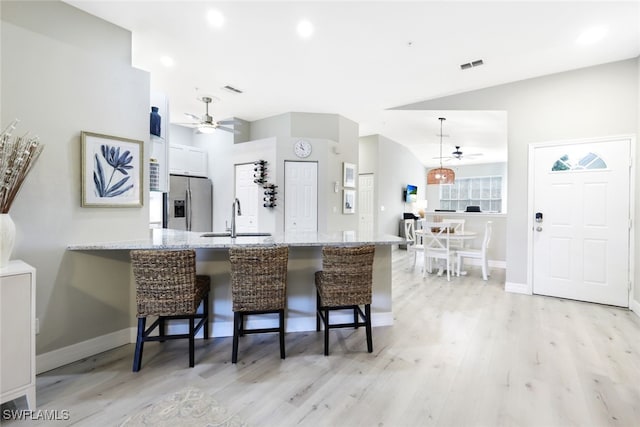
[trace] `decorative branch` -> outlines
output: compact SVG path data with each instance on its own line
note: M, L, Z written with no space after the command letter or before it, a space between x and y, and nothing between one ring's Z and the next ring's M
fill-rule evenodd
M44 147L39 141L37 136L31 137L26 134L21 137L16 137L12 138L12 134L16 127L19 120L15 119L0 135L0 213L8 213L11 206L24 180L42 151Z

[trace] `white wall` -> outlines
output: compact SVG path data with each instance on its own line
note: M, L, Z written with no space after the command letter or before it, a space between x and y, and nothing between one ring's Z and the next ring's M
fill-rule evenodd
M66 244L139 238L148 235L148 190L149 128L149 74L131 67L131 36L129 32L78 10L62 2L9 2L1 1L1 121L3 127L15 118L20 118L19 133L28 131L39 136L45 147L9 212L17 226L17 242L12 258L22 259L37 269L36 315L40 321L40 333L37 337L37 353L46 352L129 327L133 321L128 253L87 253L66 251ZM81 175L80 134L83 130L144 141L144 206L140 208L81 208Z
M250 123L250 133L252 140L275 138L276 144L276 156L273 176L278 187L279 204L272 210L276 217L276 233L284 232L284 219L285 201L281 198L284 194L284 161L303 161L318 162L318 230L322 232L326 231L353 230L357 229L357 215L344 215L341 210L342 194L333 192L335 180L342 183L342 162L358 163L358 124L336 114L303 113L292 112L256 121ZM296 158L292 146L301 138L308 140L312 146L312 154L304 159ZM334 151L334 147L338 147L338 154Z
M527 243L527 220L531 213L527 212L528 190L527 176L528 164L528 147L530 143L556 140L575 139L624 134L635 134L638 130L638 83L639 79L638 58L536 78L409 105L403 109L452 110L506 110L508 114L508 209L507 232L507 282L517 285L526 284L528 250ZM640 222L640 210L636 209L635 224ZM636 286L635 291L638 298L640 286ZM636 189L638 179L636 174ZM636 242L638 232L636 227Z
M427 190L426 181L426 169L407 148L381 135L373 135L360 138L360 155L359 159L361 166L360 173L374 173L374 226L376 231L381 234L399 235L400 221L403 217L403 212L411 212L415 210L414 204L406 204L403 200L403 191L409 183L418 186L418 199L425 199Z

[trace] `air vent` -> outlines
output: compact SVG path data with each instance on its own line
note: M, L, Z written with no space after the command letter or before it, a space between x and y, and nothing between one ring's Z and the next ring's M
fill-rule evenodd
M243 93L243 91L236 88L232 86L228 85L227 85L222 88L223 89L232 93L239 94Z
M460 67L461 70L466 70L471 68L480 66L484 64L483 60L479 59L481 60L477 60L467 63L461 64Z

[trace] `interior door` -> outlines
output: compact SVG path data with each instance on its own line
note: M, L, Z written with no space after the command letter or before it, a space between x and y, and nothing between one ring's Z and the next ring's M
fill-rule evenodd
M316 232L318 228L317 221L317 212L318 208L317 195L317 162L307 162L285 161L285 193L284 197L285 211L285 218L284 231L305 231Z
M258 184L254 183L254 164L241 164L235 166L235 196L240 202L242 215L236 217L236 228L237 232L258 232L258 210L263 198L261 192L262 188Z
M374 229L374 174L361 174L359 177L358 189L359 223L359 233L373 233Z
M536 147L534 151L534 192L533 271L533 293L628 307L630 224L630 139L618 139L615 140Z

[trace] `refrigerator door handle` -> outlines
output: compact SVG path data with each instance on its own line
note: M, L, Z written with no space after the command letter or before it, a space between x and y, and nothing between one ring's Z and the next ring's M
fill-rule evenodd
M187 231L191 231L192 215L192 207L191 192L189 187L186 191L186 199L187 203L186 210L186 229Z

